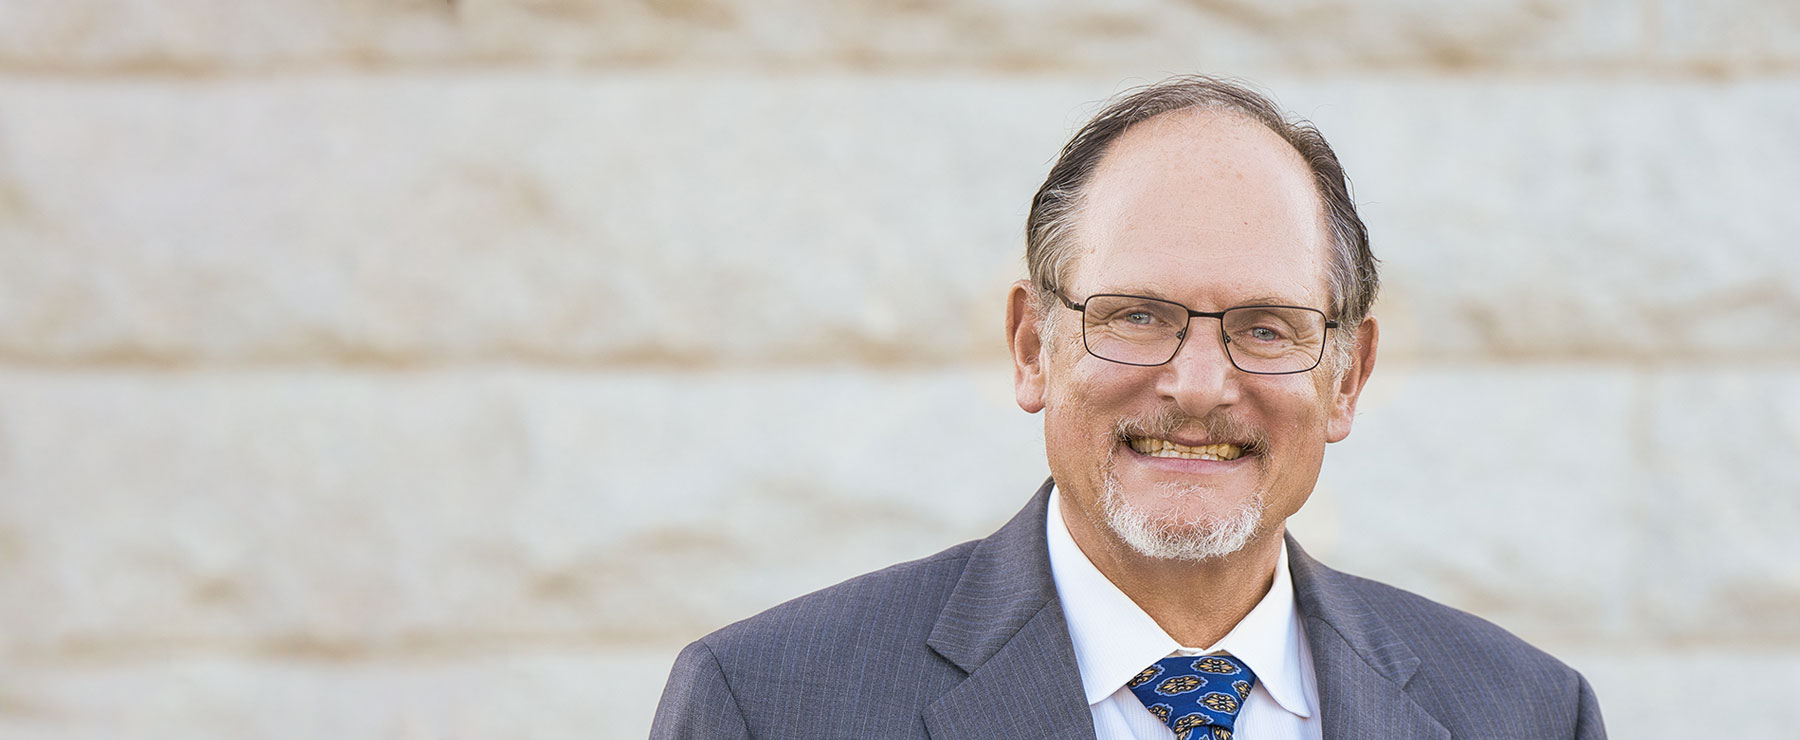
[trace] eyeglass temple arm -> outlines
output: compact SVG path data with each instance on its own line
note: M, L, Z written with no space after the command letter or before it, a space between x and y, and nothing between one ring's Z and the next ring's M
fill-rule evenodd
M1079 304L1074 302L1061 293L1058 289L1052 288L1048 291L1068 308L1081 312L1085 312L1085 304Z

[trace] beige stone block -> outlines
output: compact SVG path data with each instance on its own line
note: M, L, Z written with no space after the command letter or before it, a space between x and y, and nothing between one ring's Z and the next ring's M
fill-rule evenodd
M1800 253L1786 246L1800 223L1785 194L1800 191L1800 157L1786 141L1800 122L1800 87L1784 81L1728 85L1634 81L1575 83L1482 80L1455 84L1421 81L1301 89L1287 103L1315 118L1343 154L1384 272L1384 347L1395 357L1682 361L1793 361L1800 348Z
M1674 370L1658 373L1649 389L1651 401L1641 434L1648 452L1645 495L1656 503L1645 508L1642 520L1647 618L1663 632L1691 642L1751 647L1767 643L1797 644L1800 632L1800 565L1794 535L1800 526L1800 384L1800 374L1790 369L1744 369L1728 370Z
M1021 506L1046 475L1035 420L1013 406L1005 367L902 373L582 374L500 369L436 373L350 374L292 371L148 374L7 372L0 381L0 648L14 659L80 655L104 658L193 650L270 651L347 658L400 650L454 650L542 642L679 643L806 591L988 533Z
M402 641L408 624L447 616L448 602L482 596L455 592L454 573L422 569L438 552L474 569L509 498L520 493L529 456L512 397L496 387L430 378L332 375L303 371L202 376L110 373L7 373L0 382L0 435L5 441L0 502L12 576L0 583L5 646L21 653L131 653L189 644L242 648L270 644L328 653Z
M304 655L186 654L119 660L10 664L0 678L0 735L21 740L102 740L127 737L142 740L409 740L413 738L476 739L644 738L674 649L633 648L602 650L580 645L542 645L469 653L386 654L341 661Z
M520 63L635 68L650 66L698 68L1074 71L1138 74L1145 70L1230 69L1341 71L1347 68L1609 68L1655 58L1655 8L1627 0L1565 4L1498 0L1423 7L1402 0L1184 3L1169 0L1085 1L1029 8L1003 0L854 4L824 2L761 3L744 0L624 3L607 0L554 0L526 3L497 0L350 0L328 4L285 0L250 5L212 0L120 4L93 0L22 0L0 13L0 63L27 69L206 72Z
M1487 618L1533 642L1607 644L1638 639L1646 631L1635 610L1647 578L1641 523L1646 506L1643 452L1637 442L1644 382L1632 369L1557 366L1481 367L1408 367L1396 364L1377 370L1350 437L1328 449L1319 488L1291 525L1304 546L1331 566L1395 585Z
M910 366L1001 357L1000 296L1019 266L1024 206L1062 138L1112 82L892 77L705 78L664 73L606 78L557 75L65 84L14 80L0 86L0 209L0 355L27 362L285 363L413 364L496 360L573 365L608 363L699 366L838 362ZM1784 194L1800 191L1800 158L1788 154L1787 132L1800 125L1800 87L1778 80L1720 87L1695 83L1473 81L1268 80L1287 106L1318 120L1346 159L1386 273L1385 346L1393 358L1770 360L1800 357L1800 256L1787 246L1800 221Z
M1002 356L1001 301L1005 285L1019 274L1020 215L1075 101L1027 85L1017 105L996 105L991 88L974 82L835 79L718 81L660 76L610 80L554 76L475 79L300 80L282 84L1 85L3 181L13 184L15 216L0 228L0 354L33 361L278 362L324 359L369 364L511 359L557 363L773 363L854 361L905 365Z

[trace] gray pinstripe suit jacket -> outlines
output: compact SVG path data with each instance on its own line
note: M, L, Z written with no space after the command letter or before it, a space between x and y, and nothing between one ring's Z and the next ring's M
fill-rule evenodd
M1022 512L992 536L805 595L687 645L672 669L651 730L651 738L969 738L1002 739L1095 737L1068 632L1051 576L1045 535L1048 481ZM1579 673L1486 621L1401 590L1331 570L1309 557L1289 539L1291 572L1317 676L1324 738L1604 738L1601 717L1593 691Z

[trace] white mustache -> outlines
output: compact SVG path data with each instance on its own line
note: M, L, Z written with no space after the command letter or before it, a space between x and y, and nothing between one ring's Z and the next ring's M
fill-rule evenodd
M1173 438L1183 431L1198 428L1205 430L1205 436L1211 440L1237 443L1243 446L1248 455L1266 450L1267 436L1261 429L1216 413L1198 418L1191 417L1171 407L1164 407L1146 416L1120 420L1115 426L1114 437L1121 441L1136 437Z

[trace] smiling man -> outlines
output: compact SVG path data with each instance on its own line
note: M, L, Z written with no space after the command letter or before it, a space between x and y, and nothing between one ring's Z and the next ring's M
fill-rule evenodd
M684 650L673 669L651 735L658 738L1307 738L1604 738L1595 697L1580 674L1487 622L1411 594L1325 568L1286 536L1285 523L1314 491L1326 445L1350 434L1357 400L1375 365L1379 333L1370 309L1379 281L1341 166L1323 137L1246 87L1210 78L1181 76L1115 99L1069 141L1034 200L1026 228L1029 278L1011 287L1006 322L1018 404L1043 418L1050 477L1017 517L992 536L805 596L703 638Z

